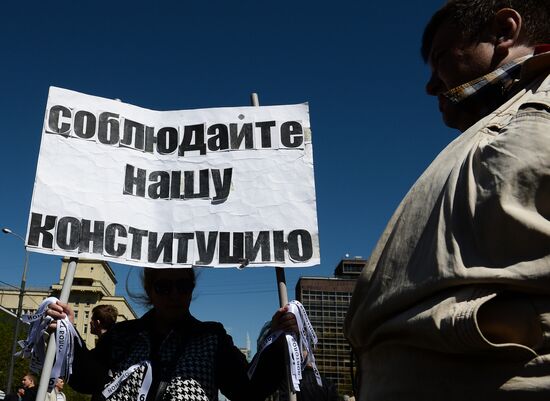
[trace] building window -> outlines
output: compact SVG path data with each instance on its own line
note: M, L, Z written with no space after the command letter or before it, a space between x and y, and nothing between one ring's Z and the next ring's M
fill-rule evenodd
M89 317L89 311L85 311L85 319L88 319Z
M83 331L85 335L87 332L88 325L86 324L84 324Z

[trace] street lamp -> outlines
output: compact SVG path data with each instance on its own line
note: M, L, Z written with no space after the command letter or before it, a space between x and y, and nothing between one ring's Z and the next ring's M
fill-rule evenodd
M25 255L23 271L22 275L20 288L16 322L14 330L14 336L12 346L6 391L11 393L11 389L13 381L13 375L15 360L15 356L19 333L20 324L22 312L23 301L26 282L26 276L28 264L28 260L29 254L25 247ZM3 233L12 235L22 240L25 246L25 239L19 235L8 228L2 228Z

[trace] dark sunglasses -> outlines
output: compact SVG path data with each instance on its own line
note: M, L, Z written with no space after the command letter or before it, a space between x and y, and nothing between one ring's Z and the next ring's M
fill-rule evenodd
M160 295L167 295L171 293L174 288L177 292L181 294L191 292L194 288L195 285L194 282L187 279L170 280L166 279L161 279L163 280L158 280L153 283L152 287L155 292Z

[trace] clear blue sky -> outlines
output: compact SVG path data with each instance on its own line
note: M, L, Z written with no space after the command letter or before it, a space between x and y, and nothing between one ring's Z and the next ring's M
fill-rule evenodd
M294 299L294 286L301 275L330 276L343 255L367 257L397 204L421 172L456 134L442 125L436 101L423 93L429 71L419 56L420 38L424 25L443 0L365 2L350 0L334 2L280 0L276 2L246 1L115 1L73 2L62 0L54 2L6 2L0 16L1 47L0 82L2 195L0 225L25 235L48 89L51 85L108 98L119 98L128 103L151 109L164 110L249 105L249 93L258 91L261 105L310 103L322 265L313 268L286 270L290 299ZM274 269L204 271L200 276L192 311L199 319L222 321L238 345L245 345L247 331L253 340L264 321L270 318L278 304ZM0 280L19 286L24 254L21 241L5 235L0 236ZM29 286L48 286L59 279L60 257L31 254L28 281ZM119 282L118 295L125 295L124 282L129 271L131 287L137 287L135 268L113 264Z

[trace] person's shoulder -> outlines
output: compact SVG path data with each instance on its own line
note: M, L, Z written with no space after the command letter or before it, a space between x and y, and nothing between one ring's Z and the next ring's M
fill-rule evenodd
M115 329L116 330L132 330L141 325L142 324L141 319L131 319L133 320L128 320L117 322L115 323L111 329L111 330Z
M201 321L193 317L194 322L194 326L200 331L208 332L212 333L221 334L227 334L225 329L222 323L213 321Z
M130 335L136 334L141 331L140 326L138 320L129 320L115 323L110 329L99 338L98 343L103 342L113 341L120 338L125 338Z
M152 324L152 317L150 312L148 312L140 318L121 321L117 321L107 333L111 332L118 333L132 332L137 332L148 325Z
M525 91L521 98L520 102L523 103L533 100L536 102L541 101L548 107L549 102L548 99L548 94L550 91L550 52L546 57L546 69L531 77L531 79L525 79L523 85L519 84ZM537 56L536 59L542 56Z
M37 387L35 386L33 387L31 387L25 388L25 392L22 398L25 401L33 401L36 399L37 391Z
M96 344L96 348L109 349L115 344L125 343L141 333L146 327L146 322L144 322L143 317L138 319L127 320L115 323L112 327L99 338Z

